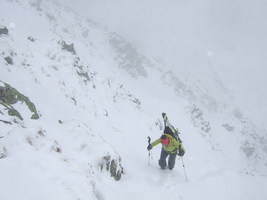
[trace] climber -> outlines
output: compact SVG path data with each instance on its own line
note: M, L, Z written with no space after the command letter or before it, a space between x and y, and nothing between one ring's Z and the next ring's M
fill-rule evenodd
M170 170L174 169L176 156L178 155L182 157L184 155L185 151L184 147L182 146L182 142L178 135L179 132L173 128L173 127L169 122L167 117L165 113L162 114L165 124L164 122L165 126L164 131L160 138L151 143L149 142L147 149L149 151L155 146L159 144L160 143L162 144L162 148L160 158L158 162L158 163L162 170L167 168L167 166ZM169 155L168 162L168 167L166 160Z

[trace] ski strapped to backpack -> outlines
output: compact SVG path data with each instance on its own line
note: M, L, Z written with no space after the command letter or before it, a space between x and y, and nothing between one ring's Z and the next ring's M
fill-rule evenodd
M168 134L175 138L178 142L182 143L182 142L179 136L180 133L179 133L178 129L175 129L171 124L168 119L167 115L164 113L162 113L162 115L164 122L164 133L167 134Z
M168 117L167 117L166 113L162 113L162 115L164 123L164 133L167 134L171 135L174 138L178 141L180 145L179 146L179 150L178 154L179 156L183 156L185 152L182 147L182 141L179 136L180 133L179 133L178 129L175 129L169 121Z

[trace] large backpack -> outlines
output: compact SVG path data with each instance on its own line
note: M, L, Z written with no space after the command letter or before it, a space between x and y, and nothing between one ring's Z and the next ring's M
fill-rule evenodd
M180 140L179 134L180 134L178 130L173 127L169 121L167 116L166 113L162 113L162 115L164 122L164 133L167 134L171 135L174 138L180 143L182 143L181 138Z
M177 155L182 156L184 156L185 152L185 151L182 145L182 141L179 136L180 133L179 133L178 129L175 129L170 123L166 114L164 113L162 113L162 115L164 122L164 133L167 134L171 135L174 138L179 142L178 153Z

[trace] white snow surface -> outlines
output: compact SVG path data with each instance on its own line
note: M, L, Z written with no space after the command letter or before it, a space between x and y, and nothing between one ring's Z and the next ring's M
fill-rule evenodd
M191 57L191 62L182 61L176 71L170 71L166 63L159 58L142 55L133 44L129 43L121 36L71 10L60 1L50 0L27 0L23 1L9 0L2 0L0 8L0 29L6 26L9 30L9 35L0 35L0 87L6 83L28 97L35 105L40 116L38 120L31 119L31 113L23 101L12 106L21 113L23 120L8 115L4 106L0 103L0 156L4 155L0 160L0 200L106 200L110 199L125 200L161 199L172 200L249 200L253 199L262 200L267 199L267 192L265 188L267 184L267 132L257 128L253 123L234 103L230 94L218 77L216 71L211 67L208 59L199 57L193 53L185 56ZM180 130L186 153L183 158L177 158L174 170L162 170L157 166L161 148L157 146L152 149L150 158L146 148L148 144L148 135L154 140L160 137L162 131L159 127L163 124L161 112L166 112L172 124ZM101 158L107 155L122 162L123 174L119 181L115 181L105 169L100 169ZM61 48L61 41L74 45L76 54ZM5 59L9 55L12 59L14 64L8 64ZM207 56L214 56L211 49Z

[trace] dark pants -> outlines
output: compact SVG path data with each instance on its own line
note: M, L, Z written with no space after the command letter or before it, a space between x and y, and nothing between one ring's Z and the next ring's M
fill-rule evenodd
M165 169L167 166L166 159L169 155L168 162L168 167L171 171L174 168L175 164L176 157L177 153L176 152L174 153L169 153L165 151L162 149L160 157L159 162L158 162L160 167L163 169Z

